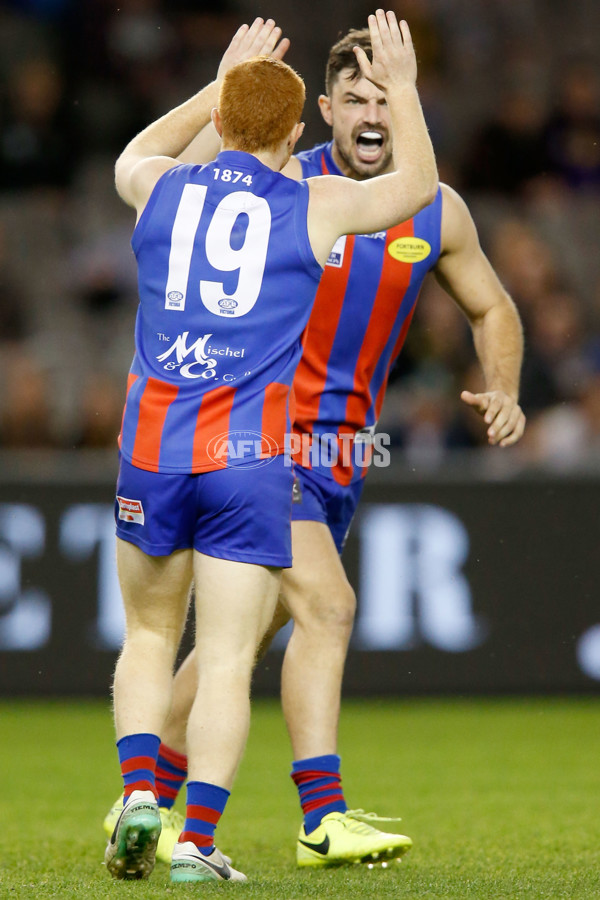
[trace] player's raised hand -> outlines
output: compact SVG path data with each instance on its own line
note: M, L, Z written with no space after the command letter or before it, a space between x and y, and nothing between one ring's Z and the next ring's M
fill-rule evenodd
M354 49L362 74L384 92L396 84L415 84L417 72L416 58L408 25L403 19L398 23L395 12L378 9L375 14L369 16L368 23L373 53L373 59L371 63L362 48L356 46Z
M290 46L289 38L281 38L282 31L275 23L273 19L264 20L258 16L250 26L246 24L242 25L235 34L220 63L217 75L217 81L221 81L228 70L239 63L256 56L271 56L281 60Z
M498 390L474 394L466 390L461 393L461 399L468 405L475 409L483 418L488 427L487 432L489 444L504 447L513 445L522 437L525 426L525 417L517 401L503 391Z

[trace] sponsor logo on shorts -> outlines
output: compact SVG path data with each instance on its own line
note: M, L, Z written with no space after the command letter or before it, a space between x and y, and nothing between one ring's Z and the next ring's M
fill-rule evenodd
M117 495L117 499L119 507L118 519L125 521L143 525L145 521L143 506L141 501L127 498Z

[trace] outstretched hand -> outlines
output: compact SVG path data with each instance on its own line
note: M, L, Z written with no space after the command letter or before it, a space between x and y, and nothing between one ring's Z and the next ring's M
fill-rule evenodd
M369 16L368 23L374 60L370 62L364 50L359 47L353 47L362 75L384 92L395 84L407 84L412 85L416 84L417 68L416 59L408 24L403 20L398 23L395 13L390 11L386 13L380 8L375 14Z
M525 426L525 417L517 401L502 391L498 390L474 394L466 390L461 393L461 398L465 403L473 408L481 415L488 426L487 433L489 444L505 447L513 445L522 437Z
M221 81L228 70L239 63L256 56L271 56L277 59L282 59L290 46L290 42L288 38L281 39L282 31L275 23L273 19L264 20L258 16L250 26L246 24L242 25L235 34L220 63L217 75L217 81Z

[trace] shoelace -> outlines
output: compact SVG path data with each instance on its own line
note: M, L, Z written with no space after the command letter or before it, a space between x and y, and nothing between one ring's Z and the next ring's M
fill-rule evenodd
M367 826L381 830L378 826L385 825L396 824L401 821L401 817L382 817L373 812L366 812L360 808L353 810L347 810L345 814L349 819L354 820Z

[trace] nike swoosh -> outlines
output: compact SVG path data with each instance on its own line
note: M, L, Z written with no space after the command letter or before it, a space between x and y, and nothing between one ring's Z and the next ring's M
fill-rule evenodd
M311 843L303 840L299 839L299 843L312 850L324 856L327 854L330 846L330 840L328 835L326 835L323 841L318 844Z
M172 869L183 867L189 868L192 864L197 864L200 869L203 865L209 868L219 875L223 879L228 881L231 877L231 873L229 867L225 864L217 864L210 859L210 857L203 857L201 861L191 857L187 859L182 859L172 863Z

